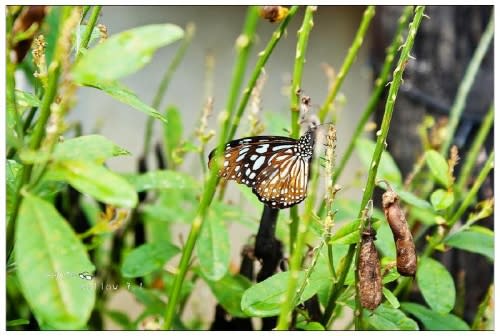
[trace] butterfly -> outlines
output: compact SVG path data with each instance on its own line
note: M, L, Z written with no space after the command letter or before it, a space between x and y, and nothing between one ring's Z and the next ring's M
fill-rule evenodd
M311 128L298 139L279 136L258 136L242 138L228 142L225 146L223 165L218 174L226 180L234 180L238 183L251 187L254 194L256 194L260 201L273 208L281 209L290 207L303 201L307 195L307 189L310 170L310 165L314 151L315 137L315 128ZM209 168L215 154L215 148L209 155Z

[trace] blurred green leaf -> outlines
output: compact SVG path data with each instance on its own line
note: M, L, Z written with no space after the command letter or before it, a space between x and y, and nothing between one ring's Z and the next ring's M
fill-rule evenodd
M402 189L398 186L394 186L393 188L403 202L416 208L418 208L426 210L431 210L433 209L430 203L427 201L420 198L414 194L408 191Z
M299 323L297 323L297 328L298 330L313 331L324 331L325 329L323 325L321 323L317 322L311 322L303 321Z
M112 36L102 43L89 50L78 60L74 67L72 72L74 80L80 83L94 82L96 79L109 81L120 78L135 72L151 61L152 56L157 49L177 41L183 37L183 30L176 25L168 24L154 24L135 28L116 34Z
M180 295L182 300L186 298L192 293L195 286L193 282L188 279L184 279L184 280L181 286L181 290ZM175 275L171 273L167 272L163 272L162 274L162 278L164 282L164 288L169 289L167 288L172 288L175 279Z
M180 249L176 246L164 240L163 242L149 243L139 246L132 250L125 258L121 268L121 272L124 277L132 278L144 276L156 270L160 270L165 264L170 259L180 252Z
M25 91L17 90L16 88L15 93L16 100L18 107L22 109L21 110L25 109L29 107L36 107L40 106L40 100L36 96L31 93Z
M12 327L16 326L25 325L29 324L31 322L29 320L20 318L21 319L18 319L7 321L6 326L8 327Z
M167 152L169 162L173 163L173 153L176 148L179 147L182 138L183 128L182 117L179 110L176 106L169 106L166 110L166 118L169 122L163 126L164 134L163 132L165 148Z
M143 174L129 174L123 175L126 180L135 187L136 192L154 189L198 189L199 185L197 181L193 179L190 175L184 173L171 170L159 170L155 171L151 171Z
M115 81L93 80L95 81L87 81L81 84L87 86L92 87L103 91L115 99L130 106L155 118L160 120L165 123L167 122L164 116L155 109L142 101L134 92L127 88L123 85Z
M19 196L15 193L17 192L17 186L20 181L22 175L23 165L19 163L14 160L6 160L6 212L7 222L12 212L15 198Z
M244 292L252 285L252 282L245 277L238 274L234 275L226 274L224 277L217 281L206 280L212 292L217 299L217 302L221 304L224 309L233 317L248 317L241 309L240 303Z
M427 330L470 330L470 327L462 320L458 317L452 314L441 314L427 308L419 304L407 302L401 303L401 308L408 313L415 316L419 320L420 320Z
M389 225L385 219L381 220L381 224L377 231L376 239L374 243L377 248L381 253L381 255L390 258L394 260L396 259L396 250L393 235Z
M149 313L156 314L163 314L165 307L165 303L154 290L146 289L140 286L134 285L130 285L132 286L126 288L134 295L138 302L142 303L147 309ZM127 283L127 285L128 286L131 284Z
M386 304L382 304L378 307L372 313L368 310L364 309L363 314L364 320L377 330L419 330L417 323L413 320L405 315L401 310L394 308Z
M73 40L73 44L76 50L79 46L80 46L82 37L87 29L88 26L85 24L80 24L78 28L74 32L73 37L72 35ZM96 26L92 29L91 35L88 44L88 46L90 46L92 42L100 39L101 37L101 33L98 27Z
M56 160L89 160L98 163L102 163L109 158L122 155L130 155L130 152L118 146L102 135L92 134L73 138L57 144L54 150L53 157Z
M329 242L331 244L345 244L349 245L358 242L360 238L359 231L358 229L360 224L359 218L354 220L345 224L334 233L331 238Z
M454 200L454 196L452 191L448 191L441 189L437 189L431 194L430 199L433 206L435 210L439 211L440 210L444 210L448 208L453 204Z
M50 203L30 194L26 194L22 201L16 228L14 251L16 258L18 278L24 295L37 319L39 324L48 325L58 329L75 329L83 327L89 318L94 305L95 295L95 287L86 283L77 274L86 271L92 273L95 267L90 261L84 246L66 221Z
M132 323L129 318L128 315L120 311L116 310L105 310L104 312L110 319L123 328L123 330L129 330L133 329L133 327Z
M397 185L402 185L402 176L400 171L393 158L387 151L383 151L382 155L377 172L377 179L384 179L388 181ZM359 138L356 143L356 151L360 160L366 169L370 169L371 162L373 154L375 150L376 144L374 141L364 138Z
M400 274L397 271L396 267L394 267L390 269L383 277L382 283L385 284L392 282L400 278ZM394 259L391 259L389 260L394 261Z
M427 304L436 312L443 314L450 312L453 308L455 304L455 296L456 294L454 282L452 277L448 271L440 262L428 257L421 257L418 262L419 263L416 275L416 279L421 292Z
M487 230L490 232L477 232L468 230L470 231L461 231L451 235L445 240L446 244L453 247L471 252L480 254L486 256L490 261L494 261L494 236L492 230Z
M223 221L217 215L211 208L201 228L200 234L196 246L196 251L199 261L201 270L206 278L215 281L221 279L226 273L228 269L230 260L230 244L228 231Z
M392 307L396 309L400 307L400 305L399 301L395 295L388 289L385 287L383 287L383 294L384 296Z
M55 162L50 165L49 171L46 175L48 179L66 181L76 189L82 193L87 194L105 203L127 208L131 208L135 207L138 201L137 194L134 189L125 179L102 166L91 161L66 160Z
M427 165L429 168L436 181L440 183L443 187L448 187L449 182L448 177L448 164L445 158L438 152L434 150L427 150L425 153L425 158Z
M255 284L244 292L241 302L241 310L249 316L258 317L264 317L273 316L279 314L281 302L287 288L289 276L289 271L275 274L262 282ZM321 284L316 281L309 281L301 297L300 302L302 302L308 299L318 292ZM303 283L305 276L305 272L301 271L299 274L298 287Z

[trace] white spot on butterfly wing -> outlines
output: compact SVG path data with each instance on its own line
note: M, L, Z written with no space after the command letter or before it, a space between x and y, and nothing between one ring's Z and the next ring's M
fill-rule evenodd
M262 166L265 161L265 157L264 156L260 156L254 163L253 166L253 170L257 170Z
M269 146L269 144L263 144L265 145L260 145L256 150L256 152L262 154L266 152Z

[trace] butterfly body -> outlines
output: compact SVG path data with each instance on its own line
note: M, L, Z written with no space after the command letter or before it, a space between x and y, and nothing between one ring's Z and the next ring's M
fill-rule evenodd
M234 140L226 144L223 157L224 161L219 173L221 177L227 180L234 180L238 183L248 185L258 197L260 201L273 208L287 208L301 202L306 198L310 164L314 152L315 134L314 129L310 129L301 137L297 139L279 136L260 136L250 137ZM214 150L209 155L209 167L214 154Z

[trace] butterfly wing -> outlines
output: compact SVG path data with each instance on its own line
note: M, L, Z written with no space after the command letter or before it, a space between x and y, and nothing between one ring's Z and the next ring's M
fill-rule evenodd
M258 136L235 140L228 143L225 149L223 166L219 172L220 176L228 180L234 180L238 183L252 187L253 192L258 196L259 200L274 208L286 208L301 202L306 197L309 168L308 167L310 159L305 159L298 155L297 140L292 138L273 136ZM214 151L209 154L209 159L213 159Z

